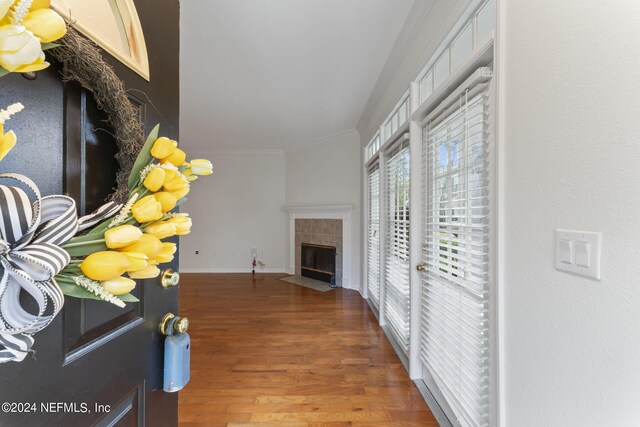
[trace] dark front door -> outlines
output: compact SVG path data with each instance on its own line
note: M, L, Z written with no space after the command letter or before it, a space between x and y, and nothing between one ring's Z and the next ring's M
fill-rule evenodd
M177 424L177 395L162 391L164 337L157 332L160 319L167 312L178 314L178 289L163 289L158 278L139 282L134 293L140 300L121 309L108 303L67 297L62 311L46 329L35 335L34 353L21 362L11 362L0 365L0 426L171 426ZM19 172L34 180L43 194L68 194L76 199L81 215L92 211L110 194L115 183L117 164L113 157L117 150L111 131L105 123L104 113L97 108L92 95L75 82L62 83L59 69L55 65L40 73L34 82L17 75L10 75L0 78L0 108L15 102L24 103L25 110L11 118L6 127L18 135L17 145L0 164L0 172ZM138 106L147 133L156 123L160 123L162 135L178 140L178 32L179 0L141 0L135 2L145 35L152 79L148 82L104 53L130 92L131 100Z

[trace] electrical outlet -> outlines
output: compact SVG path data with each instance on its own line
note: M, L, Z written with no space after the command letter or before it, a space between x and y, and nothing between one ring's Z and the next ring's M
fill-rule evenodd
M258 254L257 247L256 249L255 247L251 249L251 254L253 258L257 258L257 252Z
M198 249L197 251L196 249L195 254L198 255L199 253Z

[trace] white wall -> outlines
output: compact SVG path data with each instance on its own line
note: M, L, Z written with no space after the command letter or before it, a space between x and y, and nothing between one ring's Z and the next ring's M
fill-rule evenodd
M350 204L355 206L351 214L352 222L350 242L352 249L350 258L354 264L352 278L343 278L344 285L354 289L359 289L361 285L360 275L361 233L361 156L360 137L356 131L330 137L317 143L286 152L286 206L295 206L345 205Z
M264 271L284 272L289 261L285 254L288 225L282 207L285 202L285 155L281 152L189 152L192 158L209 158L214 164L214 174L196 181L182 210L190 213L194 222L194 232L181 239L180 255L181 271L215 272L234 271L251 271L251 247L257 247L259 257L266 265ZM197 249L200 255L194 255Z
M409 87L410 82L414 80L441 44L443 39L448 33L472 0L419 0L415 3L370 97L357 127L361 137L361 142L363 146L368 143L399 100Z
M286 153L286 205L295 205L358 204L360 195L360 180L361 168L360 159L359 134L353 131L325 139L317 143L302 147Z
M214 163L214 174L194 183L183 210L190 213L195 224L194 232L182 238L180 252L181 272L230 272L251 271L251 247L257 247L259 256L266 264L264 271L284 272L289 268L288 233L288 217L283 209L284 206L354 205L351 238L352 246L351 257L356 266L360 265L361 218L360 138L355 130L286 152L268 151L231 151L190 152L190 156L208 158ZM355 268L349 285L356 288L360 285L359 268Z
M504 372L505 426L637 426L640 421L640 220L640 85L638 81L640 66L640 2L629 0L607 2L571 0L500 1L499 51L503 161L504 267ZM601 282L560 273L554 270L554 230L561 228L603 232L603 270Z

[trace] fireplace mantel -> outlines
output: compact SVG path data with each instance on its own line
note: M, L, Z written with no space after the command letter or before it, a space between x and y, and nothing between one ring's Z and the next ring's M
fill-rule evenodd
M353 261L355 258L353 252L353 244L351 236L352 230L352 212L356 206L345 203L344 205L306 205L286 206L282 209L289 214L289 264L288 273L294 275L295 273L295 220L298 218L303 219L341 219L343 224L342 230L343 254L343 273L342 284L343 288L354 289L358 289L358 285L355 278L356 266Z

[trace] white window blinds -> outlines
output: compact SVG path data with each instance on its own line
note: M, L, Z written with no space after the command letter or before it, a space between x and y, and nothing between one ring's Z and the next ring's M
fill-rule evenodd
M380 292L380 192L380 171L379 166L376 162L368 171L367 185L368 199L368 211L367 218L368 222L367 229L367 280L368 296L375 306L379 308Z
M421 360L462 426L488 426L490 413L489 374L490 365L489 352L489 187L488 83L483 83L463 92L456 104L431 114L423 129L423 167L425 172L423 181L425 210L423 229L423 259L426 269L422 276Z
M408 141L404 141L387 154L388 159L385 164L386 204L385 278L385 317L392 333L404 351L408 351L409 343L410 299L409 220L410 156Z

